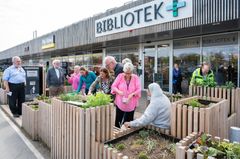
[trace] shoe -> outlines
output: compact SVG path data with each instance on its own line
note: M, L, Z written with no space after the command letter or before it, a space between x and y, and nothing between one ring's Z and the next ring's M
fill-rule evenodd
M18 118L20 116L17 114L13 114L14 119L15 118Z

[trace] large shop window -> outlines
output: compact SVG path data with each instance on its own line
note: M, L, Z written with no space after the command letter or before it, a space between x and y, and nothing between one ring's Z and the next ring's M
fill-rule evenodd
M196 68L198 68L200 64L201 51L200 50L200 38L190 38L192 39L179 40L175 40L173 43L174 52L173 57L173 62L179 64L179 66L181 70L183 79L182 84L182 92L185 94L187 94L190 81L192 74Z
M127 46L115 48L107 48L106 51L107 55L109 55L115 57L116 61L118 62L122 62L123 59L127 58L131 59L134 66L137 67L139 62L139 49L138 45L134 45L132 46Z
M203 40L203 61L205 61L210 62L212 70L214 71L215 78L218 85L224 85L227 81L231 81L232 82L237 86L238 61L238 37L237 33L230 33L232 34L227 34L212 36L204 37Z

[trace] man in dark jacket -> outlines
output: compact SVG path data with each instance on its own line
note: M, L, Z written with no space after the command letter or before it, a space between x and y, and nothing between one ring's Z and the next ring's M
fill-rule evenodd
M52 62L53 66L52 68L48 69L46 81L47 83L48 88L49 86L49 95L52 96L57 96L62 93L64 92L64 74L61 68L60 67L60 60L55 60Z
M104 63L106 67L110 72L113 71L114 71L114 74L115 78L121 73L123 73L123 67L121 63L117 63L114 57L112 56L107 56L106 58L105 56Z

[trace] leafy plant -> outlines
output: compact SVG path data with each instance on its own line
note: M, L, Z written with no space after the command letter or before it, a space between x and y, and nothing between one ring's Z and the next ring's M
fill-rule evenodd
M39 108L39 106L37 105L30 105L33 110L38 110Z
M145 142L146 148L147 146L147 151L150 153L151 152L155 149L157 144L155 140L147 139Z
M168 150L174 154L176 153L176 144L170 144L167 148Z
M148 159L148 157L146 153L144 152L140 152L138 156L138 159Z
M139 136L143 139L147 139L145 138L149 137L149 131L143 130L142 129L139 133Z
M82 95L81 95L74 93L70 93L66 94L62 94L59 96L60 100L65 101L82 101L83 98Z
M121 151L125 149L125 145L122 143L116 145L116 149L119 151Z
M187 105L194 107L201 107L204 106L200 103L199 103L197 99L192 99L186 103L189 104Z
M140 145L144 145L144 143L143 139L139 139L135 141L134 144Z
M222 88L231 89L235 88L235 84L233 82L229 81L227 81L223 87L222 85Z
M93 95L87 96L87 102L82 106L86 108L93 107L106 105L112 102L111 96L100 92L97 92L96 95Z

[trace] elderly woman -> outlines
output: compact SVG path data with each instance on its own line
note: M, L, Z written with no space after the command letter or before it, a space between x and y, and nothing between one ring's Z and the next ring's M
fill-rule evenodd
M151 98L150 103L144 113L141 117L133 121L124 123L125 127L136 127L145 126L151 124L157 127L167 129L170 127L170 114L171 104L168 98L164 95L162 90L158 84L157 83L153 83L148 86L148 96L152 97Z
M84 93L87 94L88 94L89 89L92 83L95 81L96 77L95 73L91 71L89 71L84 67L80 67L80 72L81 76L79 80L79 85L77 91L78 94L82 88L85 82L86 87L85 85L85 89Z
M97 91L100 91L106 94L110 94L111 92L111 86L114 80L114 79L110 74L108 70L109 69L103 68L100 69L100 74L96 79L91 85L89 89L88 95L89 94L93 94L91 93L97 89ZM97 87L98 85L98 89Z
M75 67L74 65L74 73L69 76L67 75L66 77L68 81L68 84L69 82L72 86L73 91L77 91L79 83L80 75L80 66L76 65Z
M132 74L134 67L131 63L126 63L123 68L124 73L119 74L112 85L112 88L111 93L116 95L114 103L116 104L116 115L115 126L120 128L125 121L131 121L133 120L135 108L137 107L139 98L141 97L141 89L140 80L138 76L134 74Z

